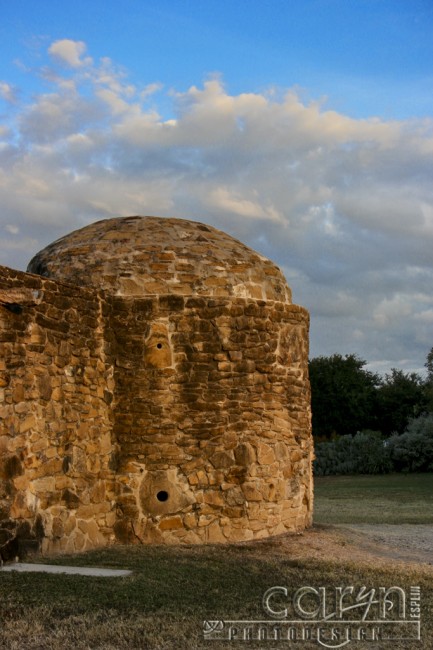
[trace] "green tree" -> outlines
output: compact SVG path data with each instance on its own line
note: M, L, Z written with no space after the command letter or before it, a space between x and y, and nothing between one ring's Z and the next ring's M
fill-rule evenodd
M428 375L428 379L433 382L433 346L427 356L427 359L425 365Z
M418 416L426 410L426 403L424 383L421 377L416 373L405 373L401 370L393 368L390 374L386 374L384 379L381 380L377 393L377 403L376 407L377 427L385 436L389 436L394 433L402 434L405 430L408 424L411 419Z
M427 356L425 366L427 370L427 377L424 383L424 389L426 409L428 412L433 413L433 346Z
M376 390L379 383L379 376L365 369L366 362L353 354L344 356L337 354L327 357L322 356L310 360L309 367L312 397L312 416L313 436L329 438L333 435L355 434L358 430L375 428L375 416Z

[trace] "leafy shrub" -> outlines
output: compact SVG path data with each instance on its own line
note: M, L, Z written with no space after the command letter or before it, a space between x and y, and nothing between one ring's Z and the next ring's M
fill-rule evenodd
M316 459L314 463L314 472L316 476L343 474L365 474L388 473L392 468L389 450L385 446L380 432L367 430L359 432L353 436L349 435L342 436L333 441L318 443L315 448Z
M433 471L433 412L411 420L405 432L400 435L395 434L388 439L387 443L387 447L395 471L412 472L416 472Z
M315 449L314 473L319 476L335 474L348 474L353 473L353 469L350 454L351 440L353 436L347 435L331 441L327 441L316 444Z
M352 451L353 461L356 469L356 473L365 474L377 474L388 473L392 468L389 450L385 447L381 432L366 430L357 433L352 440Z
M376 474L387 473L391 471L404 472L433 472L433 413L428 413L411 420L403 434L395 434L384 441L380 432L367 430L359 432L355 436L348 435L342 436L334 440L316 444L315 449L316 459L314 463L314 472L316 476L344 474Z

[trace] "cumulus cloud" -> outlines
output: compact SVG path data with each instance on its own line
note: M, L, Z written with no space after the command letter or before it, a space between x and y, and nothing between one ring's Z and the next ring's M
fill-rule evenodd
M75 41L67 39L61 39L63 40L58 40L51 44L48 50L49 54L60 62L73 68L77 68L85 65L89 65L92 63L92 59L88 57L84 59L81 58L87 50L85 43L81 41Z
M16 102L16 93L14 88L9 84L5 82L0 81L0 98L7 102L12 103Z
M404 362L405 369L421 369L431 345L433 214L431 167L433 160L433 120L389 122L377 119L354 119L327 109L322 102L304 103L292 88L280 95L275 92L230 94L217 77L185 90L165 91L155 79L132 84L124 71L107 58L96 62L86 55L86 44L65 39L51 44L48 53L65 67L43 69L52 86L15 111L0 129L0 194L2 227L9 237L2 242L1 263L24 268L29 258L41 247L65 233L97 219L134 214L157 214L202 220L231 233L280 264L292 286L295 300L309 308L312 315L312 355L356 352L379 370Z

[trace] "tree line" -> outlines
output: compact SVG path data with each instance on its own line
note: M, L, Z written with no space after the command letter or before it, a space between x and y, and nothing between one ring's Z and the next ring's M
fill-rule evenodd
M312 415L315 452L314 471L316 475L402 472L433 472L433 347L427 356L426 364L427 374L425 378L416 373L408 373L395 369L382 377L365 369L366 362L355 355L320 357L311 360L309 365L312 396Z
M384 437L403 433L412 419L424 414L433 412L433 347L428 354L425 365L427 372L425 379L415 372L406 373L395 368L383 377L366 369L366 361L353 354L343 356L338 354L327 357L321 356L309 360L309 369L312 399L312 427L315 440L322 441L349 434L353 435L358 432L366 429L380 431Z

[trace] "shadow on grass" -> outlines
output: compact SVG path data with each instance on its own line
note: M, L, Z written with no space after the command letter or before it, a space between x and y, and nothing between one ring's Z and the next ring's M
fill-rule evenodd
M114 547L73 556L43 560L51 563L133 569L133 575L122 578L101 578L65 575L0 573L1 602L0 607L1 624L0 633L1 647L20 650L63 650L67 648L116 650L210 648L214 650L240 646L216 641L204 642L202 630L203 620L266 618L261 602L264 592L272 586L284 585L293 593L302 586L331 587L350 585L376 587L397 585L408 588L412 583L421 586L424 605L429 613L425 623L426 629L432 630L433 589L426 575L416 572L401 574L401 568L385 570L360 568L354 565L312 560L292 560L276 545L271 543L197 547ZM411 646L393 643L380 648L407 648ZM269 641L265 647L282 647ZM264 646L248 643L248 649ZM415 647L430 648L427 636L425 645ZM318 647L301 644L300 648Z

